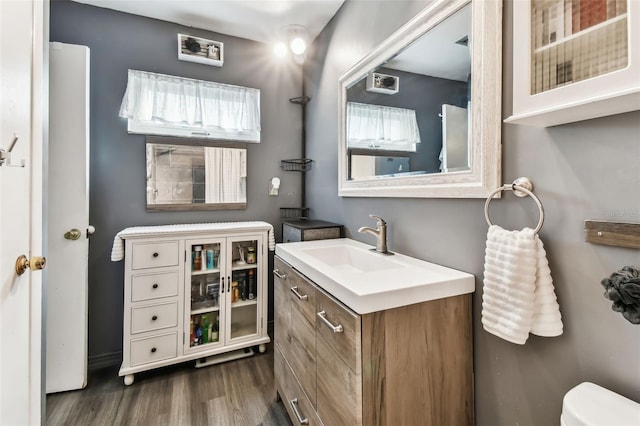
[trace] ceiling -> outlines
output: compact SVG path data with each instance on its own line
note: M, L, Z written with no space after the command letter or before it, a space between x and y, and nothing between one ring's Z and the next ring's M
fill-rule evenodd
M176 23L183 25L248 39L266 43L275 43L281 35L284 28L289 25L300 25L307 29L310 42L317 36L341 6L344 0L72 0L77 2Z
M387 68L399 70L441 78L466 82L471 71L470 42L472 22L472 12L471 3L440 23L383 66ZM469 37L469 46L459 44L458 42L465 37Z

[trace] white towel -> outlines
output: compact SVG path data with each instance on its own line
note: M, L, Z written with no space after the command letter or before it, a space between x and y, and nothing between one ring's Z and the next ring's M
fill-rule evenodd
M192 232L218 230L241 229L260 227L267 228L268 234L268 248L271 252L275 250L275 240L273 226L267 222L257 221L248 221L246 222L230 222L212 223L167 225L155 226L129 227L118 232L114 238L111 254L111 261L119 261L124 259L124 241L127 236L135 235L154 234L167 234L175 232Z
M541 336L551 337L562 334L563 328L560 312L545 251L542 242L532 229L526 228L520 231L509 231L493 224L488 230L485 257L485 264L482 312L482 323L485 330L513 343L524 344L530 333Z

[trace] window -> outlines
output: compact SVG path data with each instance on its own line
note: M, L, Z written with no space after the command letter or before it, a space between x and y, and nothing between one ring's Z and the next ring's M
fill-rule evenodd
M375 105L347 102L347 142L348 148L370 148L387 150L416 152L416 143L421 142L416 117L415 110Z
M121 104L120 116L128 118L128 132L134 133L188 137L196 137L254 142L260 142L260 91L256 89L134 70L129 70L127 88Z

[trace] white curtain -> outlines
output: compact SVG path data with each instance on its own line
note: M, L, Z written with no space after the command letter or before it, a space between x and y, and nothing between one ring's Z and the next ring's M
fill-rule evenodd
M246 149L210 147L205 147L205 203L242 203L246 202Z
M213 132L217 136L226 134L228 139L239 139L260 140L260 91L256 89L204 81L134 70L129 70L127 88L121 104L120 115L136 122L159 124L187 127L191 129Z
M421 142L415 110L367 104L347 102L347 146L353 148L369 148L415 152L417 143Z

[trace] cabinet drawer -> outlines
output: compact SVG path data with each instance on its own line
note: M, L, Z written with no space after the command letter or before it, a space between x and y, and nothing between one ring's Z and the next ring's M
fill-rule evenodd
M315 322L314 316L315 310L315 286L276 257L275 265L278 273L285 278L280 278L276 275L274 280L275 298L275 340L308 397L314 408L316 401L316 378L315 365L316 361ZM296 285L299 297L290 290Z
M132 248L132 269L140 269L170 266L177 266L179 261L179 245L178 241L165 241L156 243L133 243Z
M333 349L340 359L342 359L349 368L356 371L358 364L358 355L360 347L360 316L354 313L334 299L319 289L317 290L316 310L316 334L324 338L329 347ZM335 327L341 327L342 331L338 332L334 332L330 327L329 323Z
M133 366L177 357L177 332L165 335L142 339L132 340L130 346L130 356L131 366Z
M281 260L276 258L275 261L275 269L285 278L281 279L276 275L275 279L283 284L286 294L292 305L307 322L311 324L315 324L316 287L302 275L293 269L287 264Z
M322 426L312 405L303 391L279 349L274 350L274 364L275 376L277 381L276 385L281 393L282 401L294 425L305 424ZM303 421L307 419L308 424Z
M177 326L178 320L178 307L177 302L172 302L168 303L141 307L133 307L131 311L131 333L133 334Z
M157 274L139 275L132 276L131 289L131 296L133 302L159 298L177 296L178 294L178 281L179 283L178 271Z

